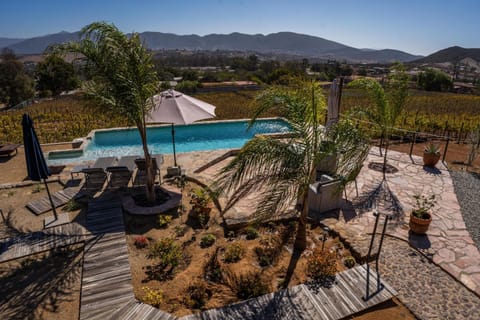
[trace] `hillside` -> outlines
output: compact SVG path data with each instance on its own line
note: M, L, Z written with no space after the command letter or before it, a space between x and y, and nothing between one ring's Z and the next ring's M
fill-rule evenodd
M436 52L432 54L412 62L419 63L443 63L448 62L454 64L468 58L472 59L480 63L480 48L463 48L458 46L454 46Z
M355 48L333 41L313 36L289 32L282 32L265 35L259 34L252 35L239 33L223 34L210 34L205 36L191 35L179 35L157 32L144 32L139 34L150 49L155 50L167 49L206 50L248 51L269 54L289 55L298 58L331 58L353 62L388 62L399 61L406 62L414 60L420 57L405 52L391 49L379 50L364 50ZM12 49L18 54L40 54L51 44L77 40L78 33L59 32L61 33L26 39L17 42L13 41L4 45Z

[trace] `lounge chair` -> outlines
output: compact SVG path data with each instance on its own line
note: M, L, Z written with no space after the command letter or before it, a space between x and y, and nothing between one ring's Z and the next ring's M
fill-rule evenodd
M83 194L79 192L79 188L75 187L70 187L52 194L52 199L53 203L56 208L65 204L72 199L80 198ZM52 210L52 205L47 195L39 199L31 201L26 205L27 208L37 215L41 214L50 210Z
M85 181L84 188L87 189L94 189L98 190L102 189L104 184L107 179L107 174L105 170L101 168L86 168L82 170L82 172L85 177Z
M112 157L114 156L110 157L102 157L98 158L95 162L90 168L100 168L104 170L108 167L114 166L114 165L116 161L116 157Z
M4 144L0 143L0 156L12 156L12 153L15 152L14 156L15 155L18 153L17 148L21 146L20 144L16 144L6 143Z
M135 160L140 156L123 156L118 162L116 166L108 167L106 169L109 174L109 187L127 187L129 183L135 169Z
M146 183L146 165L145 158L139 158L135 160L135 164L137 165L137 173L135 179L134 184L140 185ZM161 183L160 168L161 164L163 164L163 155L159 154L156 154L151 156L154 174L154 179L158 174L159 178L159 182Z

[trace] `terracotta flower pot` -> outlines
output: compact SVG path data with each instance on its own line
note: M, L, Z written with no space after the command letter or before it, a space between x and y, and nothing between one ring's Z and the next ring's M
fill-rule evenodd
M424 214L424 218L419 218L412 214L411 212L410 217L409 226L411 231L417 234L425 234L427 231L432 220L432 216L428 213Z
M433 167L437 164L440 159L440 153L430 153L424 152L423 155L423 162L425 166Z

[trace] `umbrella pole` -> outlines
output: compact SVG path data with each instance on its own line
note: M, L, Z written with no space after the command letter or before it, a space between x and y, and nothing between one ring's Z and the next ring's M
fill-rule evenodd
M177 167L176 157L175 140L175 136L174 125L172 122L171 126L172 130L172 136L173 148L174 162L174 166Z
M58 218L54 203L50 193L46 179L43 179L46 189L48 195L53 211L55 219L56 220L58 220Z

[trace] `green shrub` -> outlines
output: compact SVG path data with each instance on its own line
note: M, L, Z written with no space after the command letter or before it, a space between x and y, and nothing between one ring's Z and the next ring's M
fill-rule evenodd
M225 249L224 256L224 261L228 263L231 263L239 261L243 256L245 252L245 250L243 246L239 243L233 243L228 245Z
M165 271L172 272L179 264L181 260L183 255L181 247L176 243L174 239L170 238L162 238L152 245L149 250L148 259L158 259L157 270L155 271L161 272Z
M258 230L255 228L251 226L247 226L249 227L245 228L245 232L247 240L251 240L256 239L259 235Z
M83 204L82 204L78 202L73 199L69 201L68 201L66 205L62 208L62 211L65 211L69 212L78 210L83 208Z
M185 300L186 304L191 308L195 308L196 309L204 307L206 303L210 298L212 294L211 290L209 289L204 281L197 280L193 283L189 285L186 291L186 295Z
M183 226L175 226L174 230L176 237L180 237L184 236L187 230L187 228Z
M263 277L260 271L256 271L243 274L237 275L232 272L228 274L228 284L235 293L238 298L243 299L247 299L259 296L270 292L270 285L268 279Z
M200 245L202 248L206 248L211 246L215 243L216 239L215 235L211 234L207 234L201 237Z
M159 289L154 289L147 287L142 287L142 289L145 293L142 300L146 303L153 306L158 308L163 303L164 299L163 292Z
M172 220L172 216L170 215L165 215L161 214L158 219L158 223L160 228L166 228L171 221Z
M278 235L272 235L260 241L260 246L256 247L255 250L259 264L263 267L271 265L276 261L282 250L283 243Z
M311 255L307 258L307 273L311 278L316 279L322 279L328 277L333 277L337 273L336 258L336 253L329 251L323 251L319 248L316 248Z

